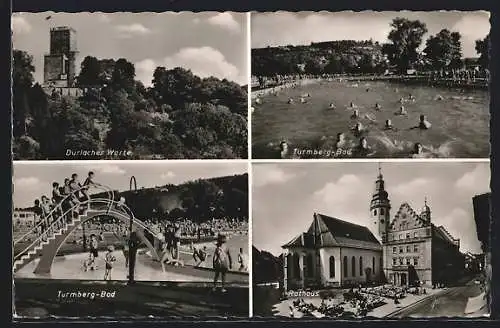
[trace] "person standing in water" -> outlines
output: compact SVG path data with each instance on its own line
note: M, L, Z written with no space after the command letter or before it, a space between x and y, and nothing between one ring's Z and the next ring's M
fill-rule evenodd
M221 291L226 293L225 284L226 274L232 267L232 261L230 252L226 244L226 237L222 235L218 235L216 243L216 248L214 252L213 260L214 276L214 284L213 291L217 291L217 284L220 276L221 280Z

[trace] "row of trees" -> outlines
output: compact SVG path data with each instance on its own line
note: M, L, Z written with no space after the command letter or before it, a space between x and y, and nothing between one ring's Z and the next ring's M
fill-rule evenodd
M178 185L166 185L159 188L149 188L141 189L136 192L132 191L121 192L118 196L123 196L136 217L144 219L167 219L174 220L182 218L186 218L199 223L214 218L228 217L248 220L248 174L230 176L211 179L201 179ZM97 194L92 197L106 197L106 194Z
M459 69L464 67L460 33L443 29L435 35L428 37L424 44L424 36L428 31L425 23L418 20L411 20L404 18L395 18L392 22L388 38L389 42L384 44L371 41L357 41L347 40L317 43L313 43L309 46L290 46L275 48L252 49L252 71L255 76L267 76L305 73L315 75L322 74L351 73L380 73L391 67L404 74L408 69L429 70ZM475 48L479 57L479 63L483 69L487 69L489 62L489 35L484 39L476 41ZM419 52L423 44L424 50Z
M245 158L247 154L247 95L245 89L233 82L212 77L203 79L182 68L167 69L163 67L157 67L152 78L152 86L147 88L139 81L135 80L135 66L124 58L116 60L108 59L101 60L88 56L82 61L80 74L77 79L77 87L85 91L81 97L64 97L55 90L51 93L34 83L32 57L24 51L14 50L13 59L13 111L14 155L16 159L63 159L67 150L123 150L132 152L132 158L143 158L153 155L163 158Z

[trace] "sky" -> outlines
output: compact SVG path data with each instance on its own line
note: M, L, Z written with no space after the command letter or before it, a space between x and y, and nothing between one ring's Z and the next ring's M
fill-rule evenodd
M281 246L308 229L312 221L314 212L326 215L371 228L369 205L375 186L375 181L378 174L378 164L364 162L324 163L313 163L253 164L252 178L252 199L253 245L261 250L266 250L278 256L281 252ZM462 252L481 253L480 244L477 237L473 211L472 197L489 191L490 169L488 162L420 162L416 163L384 162L381 167L392 207L391 214L392 219L402 203L406 202L419 213L424 204L425 197L432 212L431 219L436 226L442 225L456 238L460 238Z
M248 166L247 161L229 162L222 163L213 161L197 162L179 162L175 161L133 162L108 163L105 161L72 163L68 161L64 162L34 162L14 163L13 185L14 189L13 196L13 207L28 207L33 205L34 200L44 195L51 197L52 183L56 182L63 183L64 179L74 173L78 174L82 183L85 179L89 171L93 171L95 175L94 181L115 190L124 191L129 190L130 176L135 176L137 183L137 188L161 186L168 184L177 184L202 178L212 178L246 173Z
M375 12L371 11L357 12L301 12L297 13L287 12L252 14L251 23L251 39L252 48L261 48L269 46L307 45L313 42L340 40L367 40L371 38L375 41L386 42L392 20L397 17L404 17L410 19L418 19L427 25L428 32L424 37L424 41L429 35L434 35L444 28L459 32L462 36L462 48L464 57L477 57L475 49L475 40L484 38L490 32L489 13L485 11L466 12L452 11L418 12Z
M13 43L14 49L25 50L33 56L36 70L34 79L38 82L43 82L43 55L49 52L49 29L58 26L70 26L77 30L77 46L80 52L77 62L78 70L82 59L88 55L100 58L125 58L136 65L136 78L147 86L151 84L153 70L158 66L190 68L194 73L202 77L214 76L234 81L242 85L247 84L247 57L249 52L247 48L246 15L242 13L217 13L213 12L195 13L186 12L178 13L64 13L43 12L45 13L14 13L12 17ZM45 20L50 15L51 19Z

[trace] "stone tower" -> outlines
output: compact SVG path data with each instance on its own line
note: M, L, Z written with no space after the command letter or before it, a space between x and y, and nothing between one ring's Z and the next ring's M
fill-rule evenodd
M76 67L75 60L78 53L76 41L76 32L73 28L65 26L51 28L50 33L50 53L44 56L44 85L48 87L52 86L53 87L66 88L73 87L75 83Z
M390 202L387 191L385 189L385 182L382 174L380 164L379 167L379 173L377 179L375 183L375 188L370 205L370 215L375 234L383 243L386 241L386 234L389 226L390 216L390 211L391 207Z

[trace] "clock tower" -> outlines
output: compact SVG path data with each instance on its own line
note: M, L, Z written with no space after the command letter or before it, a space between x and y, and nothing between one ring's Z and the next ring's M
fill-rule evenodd
M388 197L388 193L385 189L385 182L382 174L380 165L378 166L379 173L376 180L375 184L375 188L370 205L370 212L371 224L376 235L384 244L386 241L386 236L390 221L390 211L391 207L389 198Z

